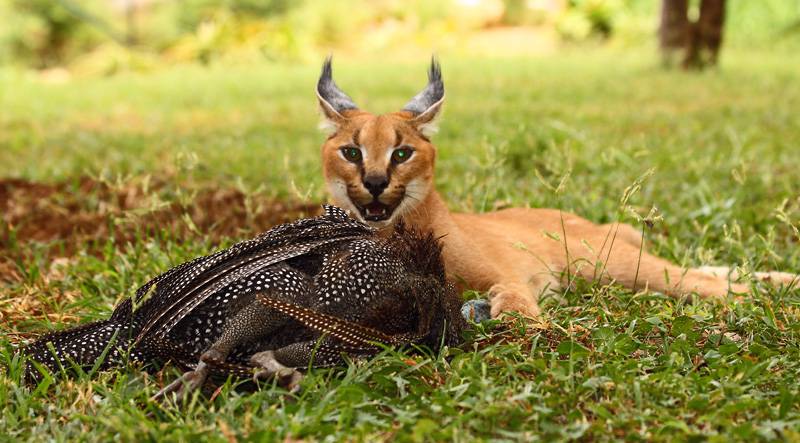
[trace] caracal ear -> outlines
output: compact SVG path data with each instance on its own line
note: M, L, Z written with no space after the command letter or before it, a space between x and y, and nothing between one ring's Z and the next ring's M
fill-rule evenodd
M334 131L348 119L343 115L344 111L358 109L352 99L339 89L332 77L332 59L329 55L324 62L321 74L318 81L316 91L323 119L319 126L325 130Z
M431 60L431 64L428 73L428 84L422 91L415 96L403 107L403 111L410 112L413 116L410 121L423 135L429 136L436 132L438 128L436 123L444 101L444 86L441 73L441 68L439 63L434 55Z

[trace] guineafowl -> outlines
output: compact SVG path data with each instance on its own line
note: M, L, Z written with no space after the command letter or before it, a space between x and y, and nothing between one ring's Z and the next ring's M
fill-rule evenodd
M77 368L108 368L130 361L149 363L172 361L188 371L178 380L165 388L157 396L176 391L187 392L200 386L212 375L274 377L281 385L294 390L302 377L298 369L341 364L345 355L356 357L374 354L384 345L422 344L433 349L458 343L466 323L460 312L461 300L446 280L438 241L429 234L421 234L398 226L391 235L384 235L335 207L325 206L323 215L278 226L252 239L238 243L228 249L181 264L146 283L130 298L118 305L109 319L58 332L49 333L24 349L28 359L26 378L34 382L42 376L44 367L57 374Z

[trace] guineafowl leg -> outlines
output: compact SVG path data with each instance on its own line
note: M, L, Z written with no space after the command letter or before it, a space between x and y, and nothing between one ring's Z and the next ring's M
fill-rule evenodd
M254 375L254 380L264 380L275 379L278 385L292 392L299 391L299 384L303 377L297 368L306 367L316 358L315 350L330 355L334 354L324 342L318 346L316 340L296 343L274 350L263 351L255 354L250 358L250 362L261 368Z
M288 319L285 315L272 308L268 307L257 301L253 301L238 312L227 322L219 338L201 355L200 360L207 363L220 362L225 362L231 351L239 345L258 340L272 333L286 323ZM269 294L274 297L278 294Z
M170 384L156 394L154 400L163 397L167 394L174 392L181 397L201 387L205 382L210 372L209 364L225 362L229 354L237 345L256 340L269 334L284 324L287 320L285 315L258 302L254 301L237 312L226 324L218 340L214 343L200 356L200 360L194 370L187 372L174 382Z
M177 379L156 393L151 399L152 401L159 400L174 392L181 398L185 397L189 393L195 390L204 384L209 374L209 366L203 361L199 362L194 370L185 372L182 376Z
M250 362L261 368L254 375L254 379L275 379L279 385L287 389L291 392L296 392L299 388L299 383L303 377L297 368L331 366L339 364L343 361L341 354L345 352L356 354L364 354L374 351L374 348L361 348L349 346L338 345L323 338L321 342L317 340L294 343L278 349L259 352L250 357Z
M291 392L295 392L299 390L299 384L303 376L297 369L288 367L279 362L275 357L275 351L267 350L255 354L250 358L250 362L257 366L262 367L254 375L254 380L265 379L275 379L279 385L287 389Z
M204 384L210 372L210 365L217 363L224 363L232 350L238 345L258 340L270 334L287 323L287 317L283 314L254 300L239 311L227 321L219 338L202 355L195 369L186 373L180 378L157 393L153 399L163 398L166 394L174 392L182 396L199 388ZM270 291L267 295L275 297L282 297L275 291Z

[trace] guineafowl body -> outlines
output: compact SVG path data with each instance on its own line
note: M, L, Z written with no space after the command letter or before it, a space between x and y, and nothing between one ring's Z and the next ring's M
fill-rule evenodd
M466 324L460 313L461 299L446 282L439 245L435 238L399 228L386 237L335 207L327 206L323 215L275 227L257 237L210 255L184 263L154 278L118 306L109 319L46 335L23 350L29 359L26 375L31 382L40 378L42 366L57 374L77 367L103 369L130 361L146 363L172 361L196 375L200 383L213 374L251 374L257 366L273 375L283 369L341 364L343 355L369 355L379 350L378 344L420 344L434 348L457 343Z

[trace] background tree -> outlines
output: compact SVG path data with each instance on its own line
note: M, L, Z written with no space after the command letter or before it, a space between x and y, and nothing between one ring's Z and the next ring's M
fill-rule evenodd
M662 5L659 32L660 45L665 65L669 66L673 64L676 58L680 57L682 66L686 69L702 69L716 64L722 41L725 13L725 0L701 0L697 21L691 21L689 17L690 4L688 0L663 0Z

